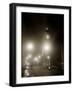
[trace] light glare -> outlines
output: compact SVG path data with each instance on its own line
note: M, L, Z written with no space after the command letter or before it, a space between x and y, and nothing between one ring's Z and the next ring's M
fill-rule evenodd
M28 51L29 50L33 50L34 47L33 43L28 43L27 46Z
M26 61L27 60L30 58L32 58L32 55L30 54L26 57Z
M25 72L25 76L29 76L30 75L28 70L26 68Z
M51 44L50 43L46 43L43 45L43 49L48 52L52 51L51 50Z
M39 54L38 58L40 59L41 57Z
M36 57L35 56L34 61L38 62L38 58Z
M46 35L46 39L50 39L50 36L48 35Z
M47 56L47 59L50 59L50 56Z
M31 58L33 56L30 54L29 53L28 58Z

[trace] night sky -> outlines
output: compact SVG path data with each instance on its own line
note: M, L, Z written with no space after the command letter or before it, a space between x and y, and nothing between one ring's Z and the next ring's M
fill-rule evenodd
M27 13L22 13L22 33L25 40L27 40L27 37L29 39L33 38L31 39L40 40L41 39L43 34L44 34L46 26L47 28L48 26L48 33L50 33L53 38L54 33L55 35L55 36L57 43L60 42L58 43L63 43L63 39L64 35L63 37L64 33L63 31L64 29L63 30L64 24L64 20L63 22L64 18L63 20L64 16L62 15L60 15L56 14L58 15L54 14L41 14Z
M64 63L64 54L63 56L64 52L64 15L60 14L62 15L58 14L40 14L36 13L38 14L34 13L22 13L22 47L23 47L23 43L26 44L26 42L33 41L35 42L36 46L36 53L39 53L40 49L40 45L42 44L44 33L45 35L45 32L49 34L51 38L51 42L52 40L55 48L54 50L55 52L52 56L52 64L58 67L59 67L59 71L64 68L62 67L61 63ZM24 50L25 53L23 53L25 57L26 55L26 51ZM48 29L48 30L45 29L49 28ZM23 48L21 49L23 50Z

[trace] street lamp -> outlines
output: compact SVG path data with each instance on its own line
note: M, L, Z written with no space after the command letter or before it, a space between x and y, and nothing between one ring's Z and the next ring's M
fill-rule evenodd
M42 57L34 57L34 59L33 59L35 63L39 63L40 61L38 60Z
M50 37L47 33L46 38L46 39L50 39Z
M25 76L29 76L30 74L29 75L29 70L27 69L26 68L24 74L25 72Z
M50 57L51 59L50 55L52 54L53 46L52 42L51 41L50 36L47 31L48 31L48 28L46 28L46 31L43 39L42 52L43 59L43 63L45 63L45 60L47 60L46 66L48 62L48 69L51 69L51 64ZM43 65L44 65L45 64L43 64Z
M38 58L40 59L41 57L39 54Z
M30 54L29 53L28 58L31 58L33 56Z
M34 46L32 42L28 43L26 47L28 51L29 51L33 50Z
M28 66L30 65L30 62L26 60L25 61L25 65Z
M50 66L50 56L47 56L48 64L49 64L48 69L52 68Z
M43 44L43 50L46 52L44 53L51 52L52 46L51 48L51 44L46 42L46 43Z
M38 62L38 58L36 56L34 59L35 62Z
M48 44L46 42L43 46L43 49L46 51L50 50L49 49Z
M30 58L32 58L32 55L30 54L26 57L26 61L27 60Z
M47 56L48 61L50 58L50 56Z

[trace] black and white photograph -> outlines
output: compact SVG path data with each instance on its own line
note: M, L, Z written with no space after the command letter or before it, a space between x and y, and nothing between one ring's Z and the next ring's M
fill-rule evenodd
M56 75L56 76L60 75L64 75L64 15L54 14L43 14L27 13L22 13L22 77L26 77L43 76L51 76Z

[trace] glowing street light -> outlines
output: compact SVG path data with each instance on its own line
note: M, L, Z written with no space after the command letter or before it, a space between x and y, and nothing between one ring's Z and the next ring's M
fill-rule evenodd
M31 58L33 56L30 54L29 53L28 58Z
M26 60L30 59L28 58L30 57L26 57Z
M48 61L50 58L50 56L47 56Z
M29 51L33 50L34 46L33 43L29 42L31 43L28 43L26 47L28 51L29 49Z
M26 69L25 72L25 76L29 76L30 75L28 69Z
M48 27L44 28L47 30L48 30Z
M27 65L26 68L27 69L31 68Z
M51 50L51 44L49 43L44 43L43 47L44 51L50 52Z
M25 65L28 66L31 64L26 60L25 61Z
M41 57L39 54L38 58L40 59Z
M48 35L46 35L46 39L50 39L50 36Z
M49 50L48 44L44 44L44 50L47 51Z
M35 62L38 62L39 59L36 57L34 59Z
M49 69L51 69L50 65L48 68Z
M26 61L27 60L30 58L32 58L32 55L30 54L26 57Z
M44 50L47 51L49 50L49 47L47 43L45 43L43 47Z

